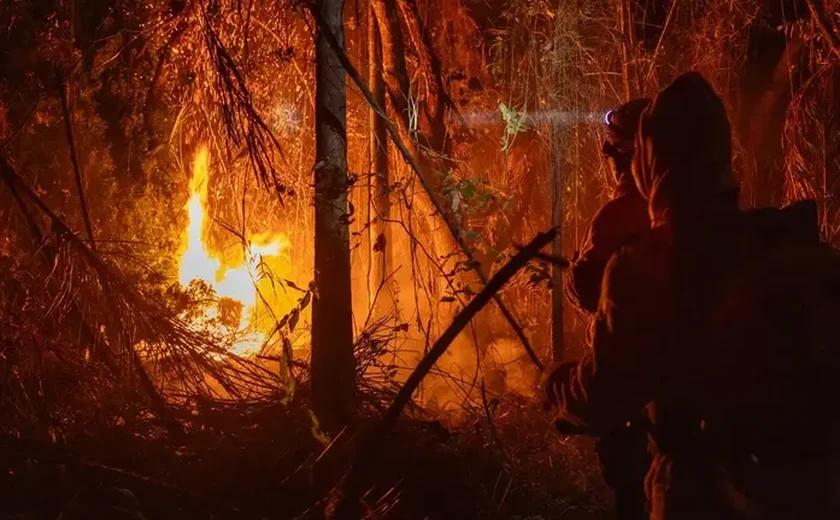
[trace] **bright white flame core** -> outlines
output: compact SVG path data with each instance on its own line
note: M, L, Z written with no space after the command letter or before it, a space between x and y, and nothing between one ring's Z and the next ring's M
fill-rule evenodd
M237 267L226 266L220 259L209 252L204 243L204 236L209 174L209 153L207 147L202 147L197 153L193 166L193 174L190 184L190 198L185 208L188 214L188 224L185 235L186 248L180 259L179 274L179 283L186 288L192 280L201 280L214 289L218 297L233 299L243 304L243 311L238 332L242 333L231 350L237 355L252 355L256 353L265 339L262 333L248 331L257 302L257 292L254 277L261 256L277 256L290 245L283 237L264 234L251 237L248 241L248 252L241 265ZM209 309L204 318L212 319L217 317L217 309Z

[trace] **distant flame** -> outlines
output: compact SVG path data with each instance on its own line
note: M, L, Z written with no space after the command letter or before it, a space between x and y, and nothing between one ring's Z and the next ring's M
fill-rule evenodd
M280 236L265 234L256 235L248 238L248 252L239 267L227 266L218 258L208 251L204 242L205 220L207 201L209 174L209 153L207 147L202 147L196 155L193 165L193 175L189 185L190 197L185 209L188 213L188 225L183 237L186 247L180 259L179 276L179 283L185 287L192 281L198 279L203 281L215 290L217 296L236 300L244 305L238 333L239 337L231 350L237 355L253 355L258 351L265 339L265 335L258 331L248 331L257 302L257 291L252 275L256 270L261 256L277 256L285 249L289 247L289 242ZM217 310L209 310L206 318L211 319L216 317Z

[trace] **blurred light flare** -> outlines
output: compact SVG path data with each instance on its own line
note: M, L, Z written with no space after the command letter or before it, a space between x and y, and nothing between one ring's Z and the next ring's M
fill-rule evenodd
M533 112L517 112L524 117L524 121L529 124L551 123L555 124L570 125L580 123L599 123L611 114L612 110L606 113L602 112L567 111L555 110L542 110ZM492 112L474 112L463 114L463 117L469 127L476 127L497 126L505 123L501 120L497 111Z

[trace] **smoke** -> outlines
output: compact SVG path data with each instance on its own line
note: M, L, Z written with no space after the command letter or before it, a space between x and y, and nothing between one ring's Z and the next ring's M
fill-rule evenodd
M503 387L499 389L505 392L513 392L524 397L534 397L540 378L540 372L524 351L522 345L516 339L500 338L493 342L487 350L483 364L485 374L492 373L496 374L497 379L503 382Z
M488 399L515 394L530 399L536 396L541 374L524 352L522 346L517 340L510 338L498 338L485 348L482 356L478 356L473 343L466 337L460 337L437 363L436 370L424 382L423 405L434 411L436 415L454 425L467 417L465 404L470 403L474 406L482 407L482 381Z

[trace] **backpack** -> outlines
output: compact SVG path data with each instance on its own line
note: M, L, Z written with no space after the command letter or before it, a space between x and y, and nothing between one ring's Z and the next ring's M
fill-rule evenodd
M816 204L812 201L805 201L780 209L754 210L743 214L739 247L734 267L721 284L700 336L697 362L706 364L705 381L716 381L713 389L705 388L699 391L707 409L714 409L720 420L749 430L752 435L779 442L786 435L798 438L801 430L823 422L825 393L840 351L840 252L820 240ZM778 434L761 429L778 430Z
M761 209L743 213L738 234L740 241L733 267L717 288L715 301L701 327L692 361L701 367L696 385L690 383L692 401L698 404L703 418L704 444L713 464L723 468L728 495L767 512L803 511L806 506L822 512L831 506L831 493L837 408L834 398L840 349L840 252L820 239L816 203L805 201L780 209ZM822 513L814 515L781 516L780 518L823 518Z

